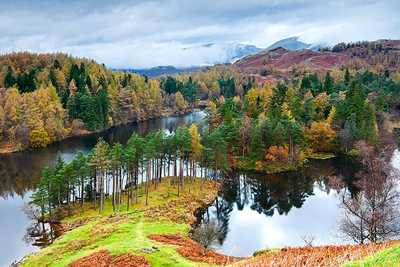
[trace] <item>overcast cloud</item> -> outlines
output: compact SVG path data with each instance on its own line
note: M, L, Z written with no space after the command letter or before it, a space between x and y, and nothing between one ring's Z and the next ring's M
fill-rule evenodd
M400 39L400 0L387 1L351 0L341 1L299 0L295 1L255 0L236 1L232 0L137 0L133 1L95 0L82 1L74 0L65 1L47 0L43 1L3 0L0 3L0 52L21 51L46 52L66 52L76 56L90 57L110 67L149 67L159 65L171 65L182 66L202 64L212 57L218 57L224 44L235 43L253 44L263 48L280 39L293 36L300 36L301 40L307 42L332 44L342 41L373 40L384 38ZM221 44L213 48L207 49L201 46L208 43Z

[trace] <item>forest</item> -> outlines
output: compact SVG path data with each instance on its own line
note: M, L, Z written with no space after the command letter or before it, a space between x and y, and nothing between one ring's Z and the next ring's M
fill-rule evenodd
M130 72L114 71L87 59L80 59L61 54L40 55L19 53L1 57L9 65L0 72L0 120L1 144L15 147L19 150L42 148L53 142L71 136L97 132L122 124L166 116L184 114L200 108L206 117L198 123L179 127L174 131L163 129L143 135L134 132L126 143L108 142L101 138L88 153L78 152L71 161L58 158L56 162L43 169L40 180L31 198L30 212L41 224L50 223L52 236L53 226L73 216L91 217L94 211L101 219L124 213L136 220L138 216L147 223L146 218L157 218L157 225L161 222L159 214L187 223L186 216L192 216L200 203L210 205L210 198L216 202L217 220L205 220L193 227L188 236L196 241L203 254L218 239L223 240L228 234L228 211L224 220L222 202L218 204L218 185L226 186L230 178L240 171L264 175L304 170L310 161L341 157L359 163L360 167L350 180L330 174L323 178L325 185L337 191L344 216L338 223L338 230L349 239L358 244L379 244L400 234L398 205L400 198L395 186L397 173L388 163L388 158L394 152L393 129L399 116L400 92L399 72L356 69L345 66L321 73L310 71L277 81L259 81L257 74L246 74L234 65L217 65L196 72L162 76L153 79ZM305 186L308 191L303 194L290 196L291 204L282 207L271 205L268 210L260 204L253 203L251 209L271 217L275 210L287 214L292 207L300 208L307 197L313 196L314 181L303 177L304 185L290 184L293 188ZM175 215L168 212L174 203L187 200L188 194L194 198L190 207L173 206ZM221 256L221 262L230 261L231 257ZM212 195L202 193L213 187ZM277 180L278 185L292 182Z
M53 142L72 136L84 134L95 131L100 131L116 125L174 114L182 114L197 106L199 100L219 95L221 90L228 90L229 83L233 84L233 79L239 80L240 75L236 73L234 78L233 70L213 70L206 74L196 74L192 76L183 76L178 79L153 79L133 73L118 71L113 71L91 60L76 58L63 54L47 54L13 53L0 57L0 139L1 147L5 152L44 147Z
M327 158L341 153L356 157L359 153L359 142L363 141L366 145L377 146L383 141L379 138L380 133L387 130L381 129L385 112L397 109L400 89L400 84L387 77L367 71L351 74L346 68L343 72L343 79L335 81L328 72L322 80L315 74L307 75L300 80L289 83L280 83L275 86L269 84L244 90L242 98L236 91L234 80L219 80L219 97L210 97L206 111L206 121L198 125L193 124L190 128L181 127L171 134L162 130L142 136L134 133L125 146L118 143L111 145L100 139L95 148L87 155L80 153L68 164L59 159L56 165L43 171L42 179L34 198L34 202L43 209L43 215L57 207L78 202L83 206L84 200L92 201L94 206L102 210L105 196L111 196L113 207L117 210L123 201L128 210L141 184L146 195L151 185L155 185L165 177L173 177L173 183L179 191L187 179L191 180L197 176L204 177L214 177L219 173L236 169L253 170L267 172L278 172L295 169L305 163L308 158ZM186 79L179 77L167 77L160 80L161 87L170 95L182 92L183 98L190 99L190 90L198 77L190 77Z

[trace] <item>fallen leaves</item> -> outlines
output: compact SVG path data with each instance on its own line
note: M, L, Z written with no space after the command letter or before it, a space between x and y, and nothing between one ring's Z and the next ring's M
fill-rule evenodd
M313 247L284 248L275 252L271 252L247 259L236 263L232 266L266 267L269 266L314 266L333 266L339 266L349 261L357 260L399 243L398 241L389 241L381 244L355 245L329 246Z
M211 264L224 265L232 264L238 260L238 258L223 255L215 252L211 250L206 250L198 243L191 239L178 234L163 234L159 235L153 234L148 236L151 239L163 243L178 246L177 251L184 257L193 261L199 262L203 262Z
M107 250L102 250L81 258L69 265L69 267L94 267L92 266L101 267L148 267L150 266L146 259L142 256L136 256L130 253L122 254L115 257L111 256Z

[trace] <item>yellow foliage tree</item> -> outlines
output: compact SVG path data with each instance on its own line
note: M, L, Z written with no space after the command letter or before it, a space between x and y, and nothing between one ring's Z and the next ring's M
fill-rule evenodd
M326 120L327 123L331 125L332 125L334 119L336 115L336 108L334 105L331 109L329 114Z
M4 101L4 111L6 116L6 120L8 125L5 126L8 128L10 128L20 123L21 117L21 105L22 99L18 89L14 88L9 88L11 89L6 90Z
M188 106L188 105L187 101L186 101L181 93L181 91L180 93L179 91L175 93L175 103L179 111L180 110L185 110Z
M290 108L289 110L289 106L285 101L282 106L282 115L287 117L290 120L294 120L294 119L292 115Z
M329 98L328 94L325 92L319 94L314 98L314 102L316 106L317 116L318 119L324 119L325 114L324 113L325 109L326 109L328 104Z
M200 159L203 148L203 147L200 141L200 135L198 131L198 127L194 124L193 123L189 129L189 132L191 136L191 145L193 158L198 161Z
M47 133L44 129L44 127L38 127L30 132L29 140L30 142L30 146L34 148L40 148L45 147L50 143L50 139Z
M310 146L313 151L323 152L327 152L331 151L333 145L333 141L334 141L336 137L336 133L332 128L330 124L326 121L321 121L317 122L313 122L310 127L307 131L307 136Z
M246 95L247 102L249 106L249 109L250 113L256 109L261 107L262 113L267 113L268 109L268 107L272 94L273 94L270 85L266 84L263 88L253 88L248 91Z
M206 108L208 123L209 121L209 126L210 130L217 128L221 121L221 116L218 111L216 105L213 101L209 101Z

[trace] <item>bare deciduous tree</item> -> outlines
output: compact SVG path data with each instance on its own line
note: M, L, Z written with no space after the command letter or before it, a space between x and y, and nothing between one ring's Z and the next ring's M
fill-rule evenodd
M312 247L315 240L315 236L311 234L310 235L306 234L304 235L302 235L301 238L305 244L306 246L311 247Z
M400 233L400 213L399 209L400 205L400 195L398 189L398 171L395 169L381 157L378 154L375 148L366 144L365 142L359 142L358 146L363 165L363 169L357 174L359 178L357 185L360 190L355 196L346 191L343 195L342 204L344 211L344 215L340 224L340 229L343 234L354 241L361 244L368 242L378 242L393 238L398 237Z
M205 249L207 249L218 239L221 234L221 232L215 220L212 220L207 223L203 223L193 230L192 238L204 246Z

